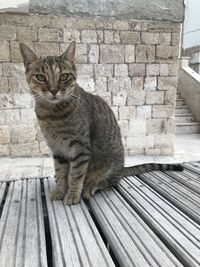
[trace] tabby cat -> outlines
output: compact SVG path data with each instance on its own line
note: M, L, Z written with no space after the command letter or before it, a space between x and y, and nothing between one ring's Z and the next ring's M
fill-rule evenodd
M28 83L35 100L35 110L41 130L45 138L47 143L53 154L55 169L56 189L50 195L50 199L55 200L64 199L65 204L70 205L78 203L81 197L88 199L98 190L104 189L115 185L119 182L121 177L128 175L135 175L155 170L182 170L181 165L151 164L145 164L133 167L124 167L124 149L122 144L120 130L112 110L102 98L84 91L76 82L75 51L75 42L72 42L66 51L60 56L55 56L39 57L34 53L24 44L20 43L20 50L23 58L26 71L26 79Z

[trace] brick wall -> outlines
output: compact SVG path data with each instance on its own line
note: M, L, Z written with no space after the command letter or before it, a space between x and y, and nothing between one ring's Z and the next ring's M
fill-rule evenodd
M177 61L179 49L180 23L174 23L162 21L116 19L112 17L83 17L75 16L71 17L44 15L32 15L0 14L0 21L0 105L1 109L0 116L0 156L30 156L43 155L49 153L39 129L33 109L34 103L25 80L23 63L19 51L19 42L23 42L30 46L38 55L60 55L66 48L68 43L73 40L77 41L76 54L76 59L78 70L78 82L85 90L103 97L110 105L116 117L121 128L126 154L169 155L173 153L173 143L175 123L174 116L178 66Z

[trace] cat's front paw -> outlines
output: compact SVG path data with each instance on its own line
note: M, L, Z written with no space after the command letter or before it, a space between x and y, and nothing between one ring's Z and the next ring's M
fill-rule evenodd
M53 189L52 193L51 191L49 196L51 200L62 200L64 198L65 194L65 192L61 192L61 191L55 189L54 191Z
M65 205L74 205L79 203L81 198L82 197L78 194L73 194L67 193L64 198L64 200L63 200Z

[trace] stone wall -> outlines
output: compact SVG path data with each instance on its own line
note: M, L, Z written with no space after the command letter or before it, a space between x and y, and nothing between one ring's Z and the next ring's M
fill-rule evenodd
M0 105L1 109L0 118L0 156L31 156L44 155L49 153L39 129L33 109L34 103L25 80L24 69L19 50L19 42L23 42L30 46L38 55L60 55L72 40L76 40L77 44L76 51L76 61L78 68L78 82L85 90L103 97L110 105L116 117L121 128L126 154L169 155L173 153L173 143L175 128L174 116L178 69L177 60L179 53L180 22L175 22L126 19L122 18L94 16L72 16L34 15L0 14L0 21Z

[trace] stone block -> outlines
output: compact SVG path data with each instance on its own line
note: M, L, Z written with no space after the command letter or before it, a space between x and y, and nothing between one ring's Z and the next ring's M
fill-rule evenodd
M146 44L161 44L170 45L171 43L171 33L165 33L149 32L142 32L141 35L141 43Z
M25 74L24 76L12 77L7 78L9 79L9 86L10 92L19 92L17 93L22 92L20 93L30 92L29 86L28 85L26 81Z
M146 104L163 104L164 102L164 92L162 91L147 91L146 94Z
M143 90L144 86L144 78L142 77L133 77L132 80L132 90Z
M9 46L9 42L5 40L0 40L0 62L5 61L10 61L10 55Z
M175 60L178 59L179 53L179 46L170 46L162 45L158 45L156 49L156 62L161 63L171 63Z
M150 22L149 23L149 29L148 29L149 31L162 32L170 32L168 33L175 32L180 32L180 25L181 25L180 23L176 23L167 21L152 21Z
M128 104L129 105L133 106L136 105L134 106L140 105L144 105L145 101L145 91L143 90L140 90L136 91L132 91L130 95L128 95L128 100L127 98Z
M153 135L158 134L156 135L163 134L165 131L165 121L164 119L160 119L150 118L149 120L148 118L146 125L147 135Z
M148 29L148 21L142 20L137 20L131 19L130 22L130 28L131 30L140 31L147 31Z
M176 90L178 81L178 78L176 77L158 77L158 89L161 90Z
M114 21L113 17L106 17L98 16L94 18L95 24L97 29L106 29L108 30L113 28L113 19Z
M114 95L113 96L113 100L112 98L113 102L112 104L115 106L124 106L126 104L126 100L127 98L126 94L122 93L118 93Z
M120 43L120 40L119 31L117 31L105 30L104 33L104 42L109 44L113 44Z
M80 77L93 77L93 65L91 64L78 64L76 65L77 69L77 76Z
M124 76L122 77L128 76L128 68L127 64L115 64L114 70L115 76Z
M38 24L42 29L42 27L47 28L59 28L63 29L65 24L66 17L61 15L57 16L48 14L49 15L43 15L33 14L29 13L28 15L29 23L28 23L24 25L28 25L32 27L38 27Z
M173 105L153 105L153 118L169 118L173 116L174 116L175 108Z
M125 94L126 94L126 93L131 91L131 81L129 77L119 77L111 78L113 77L108 77L108 90L114 94L120 93L121 92Z
M1 27L0 36L0 40L15 40L16 38L16 26L12 26L2 25Z
M136 110L136 119L139 120L145 120L149 118L151 118L152 108L150 105L146 105L142 106L138 106Z
M124 120L135 119L136 115L136 110L135 106L122 106L120 107L119 108L119 118L120 120Z
M112 25L114 30L128 30L129 28L129 24L128 20L124 20L114 19Z
M29 108L33 107L33 97L29 94L31 93L14 93L13 96L13 104L14 108Z
M141 135L146 135L146 120L140 120L133 119L129 120L129 136L132 137L136 136L140 136L140 139L143 139L139 141L141 142L139 143L145 142L145 138L141 138ZM131 141L130 142L131 144Z
M0 125L0 144L8 144L10 141L10 131L9 126L5 125Z
M75 29L73 28L78 29L85 29L83 30L88 29L88 30L91 29L95 29L96 27L94 17L90 17L82 16L84 17L78 16L72 16L74 17L69 16L71 17L66 17L66 21L65 22L66 28Z
M4 145L0 145L0 157L6 157L10 156L9 145L7 144L2 144Z
M124 138L125 137L128 135L129 127L129 121L127 120L123 120L121 119L117 121L118 124L120 128L121 134Z
M124 44L139 44L140 42L140 34L139 32L129 31L121 31L120 34L121 42Z
M95 93L95 83L93 78L87 77L78 77L77 83L81 86L79 87L82 87L85 91L93 93L94 91Z
M168 72L169 76L178 76L178 62L174 62L176 63L168 64Z
M0 93L8 93L9 92L8 79L7 77L1 77L0 80Z
M168 71L169 67L168 69L168 64L160 64L160 76L168 76Z
M179 33L172 33L172 45L177 46L179 45L180 41L181 34Z
M38 141L34 141L34 142L15 144L11 144L10 147L10 152L12 157L27 156L39 156L40 154Z
M167 120L165 126L166 127L165 132L167 134L174 134L175 132L175 117L173 117L168 119Z
M136 62L142 63L155 62L155 46L153 45L137 45L136 48Z
M155 91L157 88L157 77L147 76L146 76L144 85L144 89L148 91Z
M169 149L173 149L173 147L174 135L172 134L163 134L161 135L156 135L155 138L155 148Z
M165 97L164 104L168 104L175 105L176 101L176 90L174 89L170 89L165 92Z
M33 122L37 120L35 112L33 108L27 108L25 109L21 109L20 113L21 115L21 123L24 123Z
M42 155L50 155L51 153L51 152L45 141L43 141L39 143L39 148L41 156Z
M101 45L100 46L100 62L103 63L124 63L124 60L125 50L123 45L111 45L103 44Z
M135 46L133 45L126 45L125 50L125 62L130 63L136 62L135 61Z
M3 109L8 109L13 108L13 100L11 95L6 93L0 93L0 107Z
M29 16L27 15L13 14L9 16L7 12L5 13L1 13L0 18L0 25L12 25L10 26L16 25L14 26L23 25L28 25L28 18Z
M98 93L96 94L100 94L100 95L104 93L105 92L107 92L107 77L98 77L97 79L96 77L95 84L95 91Z
M45 43L47 42L36 42L35 45L35 51L38 56L58 56L60 53L59 44L57 43L49 42Z
M98 63L99 61L99 45L98 45L93 44L89 45L89 51L88 58L90 63Z
M11 125L11 142L14 143L28 143L36 140L36 131L34 125L34 123L28 123L24 124L19 124Z
M152 76L158 76L160 73L160 65L158 64L147 64L146 67L146 74Z
M39 41L46 42L46 41L49 42L63 42L63 30L59 29L51 28L41 28L39 29L38 30L38 35Z
M132 76L145 76L145 64L142 64L135 63L127 65L129 66L129 75Z
M1 110L0 123L1 124L11 125L13 124L20 123L21 121L19 110L20 109L3 109L5 110Z
M25 71L24 64L22 63L12 63L8 62L10 63L5 62L4 64L3 62L3 76L14 77L24 76L25 75Z
M37 28L33 27L17 27L17 39L19 42L23 42L23 43L27 41L31 42L39 40L38 39L37 32Z
M0 77L3 76L3 65L4 64L0 63Z
M97 43L97 32L93 30L83 30L81 33L81 38L83 43Z
M141 35L141 43L144 44L150 45L151 44L159 44L160 42L160 37L159 33L149 32L142 32Z
M94 66L95 72L95 74L98 76L113 76L114 69L114 65L112 64L97 64Z
M67 29L63 29L63 36L64 42L69 43L73 42L71 41L76 41L76 43L80 43L80 31L74 29L72 30Z

